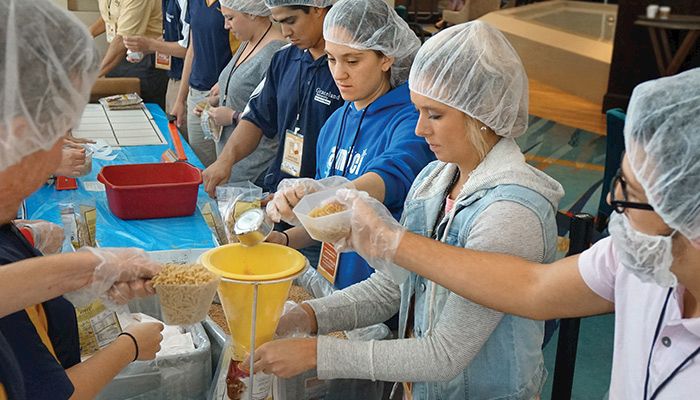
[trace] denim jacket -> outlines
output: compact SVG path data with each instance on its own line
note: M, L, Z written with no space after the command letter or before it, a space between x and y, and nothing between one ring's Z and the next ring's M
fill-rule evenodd
M422 400L463 399L532 399L539 394L546 377L541 349L543 334L543 323L506 314L463 373L448 382L418 382L413 385L413 398ZM555 195L548 198L536 190L525 186L540 188L528 181L507 183L487 184L475 192L459 195L452 212L445 216L437 226L437 235L432 231L444 205L444 190L438 190L425 197L416 196L416 189L437 177L431 173L437 168L447 169L445 163L435 162L425 168L414 184L405 206L402 224L410 231L428 237L439 237L442 242L455 246L469 248L468 237L472 226L482 212L491 204L502 201L516 202L532 211L540 221L540 226L531 228L542 230L544 262L553 262L556 249L557 230L555 220L556 206L563 192L557 182L541 174L533 180L550 179L546 183ZM401 300L399 334L401 338L406 337L410 304L414 302L413 335L422 338L437 323L450 291L414 273L401 286ZM508 145L504 144L506 154L515 151L513 142ZM518 150L519 157L515 157L515 163L525 162ZM530 167L517 166L521 171Z

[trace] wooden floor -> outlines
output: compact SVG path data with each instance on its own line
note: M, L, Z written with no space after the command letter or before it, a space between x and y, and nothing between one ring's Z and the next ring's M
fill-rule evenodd
M557 88L549 86L544 83L530 79L529 84L530 95L529 100L529 113L533 115L566 125L582 129L594 133L605 135L606 129L605 114L601 112L602 104L597 104L568 93L564 92Z

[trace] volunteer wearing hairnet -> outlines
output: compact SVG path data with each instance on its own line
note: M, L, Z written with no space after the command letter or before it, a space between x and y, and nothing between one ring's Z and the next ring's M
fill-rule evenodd
M417 175L434 157L425 142L414 134L418 114L411 102L407 82L409 69L421 42L403 20L382 0L343 0L336 3L326 17L324 24L324 35L331 73L346 103L330 117L321 130L316 151L316 179L287 179L282 182L274 198L267 206L268 213L277 223L281 219L298 224L291 210L304 195L317 190L350 183L359 190L367 191L387 206L396 218L400 217L406 195ZM326 283L330 286L341 289L368 278L373 270L358 254L343 254L340 258L334 274ZM296 248L306 247L312 240L303 227L299 226L282 233L274 232L269 240Z
M278 141L278 149L265 178L264 191L275 191L281 179L291 177L314 177L316 168L316 146L320 129L331 114L342 105L341 96L328 68L323 37L323 22L332 4L332 0L265 0L265 4L270 8L272 19L280 24L282 35L292 43L274 54L264 81L256 88L242 114L238 123L216 161L203 172L205 190L211 197L215 196L216 186L226 183L231 176L232 167L249 155L256 149L263 136Z
M179 91L171 112L176 118L177 127L187 125L187 140L200 161L206 166L211 165L216 158L215 144L209 132L204 132L200 115L196 111L200 105L206 103L208 96L218 92L218 78L221 72L231 59L232 55L231 35L224 25L224 19L220 11L220 0L188 0L185 15L185 23L190 24L188 47L185 57Z
M514 138L524 133L527 126L527 78L519 57L501 33L485 23L477 21L446 30L427 41L417 54L409 78L411 98L420 115L415 134L425 140L438 159L422 170L408 194L402 218L402 228L444 243L451 248L467 248L518 255L534 262L549 262L555 258L557 233L555 215L563 190L556 181L527 164ZM414 399L533 399L538 397L546 378L542 353L543 323L503 313L478 305L417 274L395 274L378 272L368 279L325 298L305 302L300 308L283 316L280 325L284 330L300 330L322 334L374 324L399 311L399 339L373 342L338 340L328 336L309 339L285 339L263 345L255 353L257 370L285 376L297 373L303 368L316 367L320 378L360 378L402 382L405 396ZM437 271L443 268L440 262L427 260L424 268Z
M74 299L99 297L121 303L134 295L153 293L140 278L150 278L160 268L141 252L134 249L92 249L68 255L43 256L25 240L12 222L22 200L42 185L59 164L65 134L79 119L98 71L99 59L91 37L80 21L48 0L7 0L0 3L0 155L0 246L0 375L0 399L45 399L92 398L124 367L135 358L137 343L139 359L152 359L159 348L161 324L134 324L126 330L131 337L124 335L81 364L75 310L60 294L71 292ZM50 231L33 224L37 230L50 235Z
M343 196L346 204L353 207L352 235L345 244L371 259L392 262L433 280L467 298L489 307L525 317L541 319L594 315L616 311L615 339L609 398L614 399L688 399L697 397L697 383L700 378L700 171L700 70L696 68L678 75L642 83L636 87L631 97L624 129L626 152L619 172L613 181L608 200L615 210L609 225L610 237L601 240L582 254L565 258L545 267L519 258L454 248L411 233L404 233L404 228L396 224L382 205L356 192L347 191Z
M219 92L209 98L210 107L204 112L203 119L207 119L213 128L212 133L216 148L217 155L220 154L236 126L252 92L264 78L274 53L287 44L277 27L273 25L269 18L270 12L263 0L221 0L220 4L226 27L242 42L238 50L219 76L218 84ZM262 187L265 173L277 151L278 143L277 139L263 138L254 152L235 165L231 172L231 181L236 182L250 181Z

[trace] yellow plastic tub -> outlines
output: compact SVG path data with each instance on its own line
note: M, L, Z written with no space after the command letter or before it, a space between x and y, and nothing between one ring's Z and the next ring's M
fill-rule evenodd
M255 343L256 347L273 339L275 331L291 286L293 279L304 271L307 265L307 260L301 253L288 247L269 243L263 243L252 247L248 247L235 243L209 250L201 256L201 263L211 271L222 277L218 291L233 341L233 358L238 361L243 361L244 356L251 351L250 346L254 292L254 286L257 285L258 291Z

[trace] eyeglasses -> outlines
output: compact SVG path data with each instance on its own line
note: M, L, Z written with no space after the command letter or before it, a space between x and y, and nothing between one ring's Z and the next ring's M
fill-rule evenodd
M611 182L610 189L610 203L616 213L623 213L626 208L638 209L652 211L655 209L650 204L646 203L633 202L627 201L628 196L627 192L626 183L623 177L620 169L618 169ZM623 197L622 201L615 198L616 190L619 183Z

